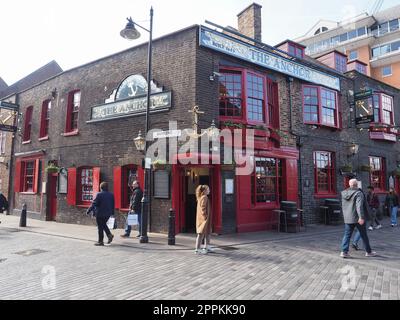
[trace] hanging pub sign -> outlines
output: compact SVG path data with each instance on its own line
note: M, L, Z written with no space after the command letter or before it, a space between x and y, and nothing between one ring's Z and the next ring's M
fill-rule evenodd
M16 127L18 126L8 125L5 123L10 119L11 119L18 114L19 106L19 105L12 103L4 101L0 101L0 112L2 108L8 110L8 112L1 113L0 118L0 131L13 132L17 132L18 128ZM2 119L3 116L6 116L6 119Z
M114 91L110 98L106 100L107 104L98 105L91 108L91 119L87 123L97 122L135 116L146 114L147 102L147 81L140 75L134 75L125 79L120 85L118 89ZM168 111L171 107L171 92L164 92L162 87L157 87L152 80L151 84L150 109L150 113L165 111Z
M356 125L367 124L374 122L373 98L373 91L371 90L366 90L368 91L364 91L356 93L355 94L354 96L355 100L355 106L356 118L355 116Z

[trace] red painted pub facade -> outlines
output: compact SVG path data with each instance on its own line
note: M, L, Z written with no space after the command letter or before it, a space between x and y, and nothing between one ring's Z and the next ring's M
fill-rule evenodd
M170 120L175 122L177 132L193 127L193 114L188 112L198 105L202 113L198 123L199 129L209 128L213 120L221 130L240 131L241 146L229 151L255 166L245 174L236 174L242 163L238 161L226 162L226 151L232 147L232 141L223 135L219 148L199 148L181 152L185 141L180 138L168 138L168 146L177 144L179 152L168 156L176 160L167 169L152 171L149 227L152 232L166 232L168 228L168 213L172 207L176 212L176 233L194 232L196 204L194 190L200 184L210 185L214 232L221 233L251 232L272 229L274 221L274 210L280 208L281 201L292 201L303 207L322 197L308 188L315 183L305 183L317 172L321 187L326 176L326 167L319 169L313 155L325 153L331 146L324 140L318 145L319 137L336 137L344 151L347 147L342 114L348 114L347 91L354 83L342 74L300 54L294 56L231 31L195 25L155 40L153 44L153 74L150 129L158 129L162 132L170 131ZM116 214L119 226L123 227L124 215L128 210L130 193L128 182L133 179L143 181L142 154L136 150L133 140L144 127L146 80L141 75L146 74L147 48L144 44L64 72L18 94L21 111L24 115L23 136L17 138L16 144L12 203L16 214L26 202L29 214L32 218L70 223L92 224L93 220L83 214L99 188L100 181L108 181L116 199ZM321 92L329 93L314 103L309 88L316 88ZM313 222L314 208L307 207L306 218ZM245 148L254 145L254 154L248 154ZM48 171L52 164L61 169L57 172ZM334 181L336 185L344 184L343 176ZM337 167L332 170L331 176L337 176ZM319 113L314 119L315 105ZM341 150L331 154L340 156ZM329 197L336 196L332 193L323 195Z
M168 130L170 120L178 122L178 129L191 128L193 119L188 110L197 104L204 113L201 117L200 128L205 130L214 119L221 129L242 129L243 151L249 142L245 133L250 129L254 130L254 154L248 160L256 165L250 174L235 175L236 164L212 161L216 157L223 158L222 151L218 154L197 152L178 154L178 158L210 158L207 164L183 164L179 161L166 172L156 171L152 173L152 187L150 231L167 232L169 208L176 209L176 232L194 232L195 208L194 188L199 184L210 184L214 227L216 233L248 232L271 229L273 220L273 210L279 208L282 200L298 202L298 153L295 136L291 132L291 125L294 102L288 99L288 80L306 84L319 79L332 87L336 79L315 65L297 60L282 52L272 49L261 49L256 45L205 27L194 26L154 41L154 80L157 84L149 123L152 129ZM139 91L144 80L139 74L145 74L145 46L140 46L65 72L19 94L22 111L25 115L24 134L17 143L13 202L16 213L25 202L32 217L63 222L88 224L93 223L84 213L102 181L109 181L116 198L116 211L120 227L129 204L128 180L134 178L143 181L142 156L135 148L132 141L143 128L143 96L138 92L134 95L124 95L123 91L130 86L125 83L134 79ZM56 164L63 172L56 174L45 171L50 162ZM59 92L55 99L48 99L54 87ZM229 142L222 142L221 149L229 148ZM188 63L179 64L179 58Z

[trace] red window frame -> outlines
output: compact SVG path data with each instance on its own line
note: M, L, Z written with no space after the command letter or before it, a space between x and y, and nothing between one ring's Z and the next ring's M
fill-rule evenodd
M66 124L65 133L69 133L76 132L78 131L78 127L79 111L81 103L81 91L79 90L76 90L69 92L68 97L67 113ZM75 97L79 92L79 101L75 101Z
M340 121L339 100L339 96L337 92L333 90L328 89L324 87L308 85L303 85L302 89L303 111L303 122L306 124L311 124L321 126L334 128L339 129L340 127ZM314 92L317 91L317 99L318 103L317 112L306 112L306 107L316 107L317 105L309 103L306 97L311 97L315 98L315 95L309 95L305 93L307 89ZM333 116L334 118L334 123L333 125L324 121L324 110L334 110ZM332 99L327 99L322 93L324 92L330 96L333 94L334 100L334 108L328 106L326 102L328 101L332 101ZM317 121L310 120L306 119L306 114L317 115Z
M255 166L254 171L251 177L251 182L252 202L255 207L264 206L275 206L281 202L282 196L282 188L283 166L283 160L278 158L274 158L261 156L255 156ZM274 169L274 173L269 173L268 170L269 166L265 165L268 161L275 161ZM275 200L267 201L268 197L272 197L270 196L275 197ZM269 182L273 181L275 182L275 186L267 184L269 180ZM264 166L257 166L258 163L264 163ZM260 183L261 179L265 180L264 184ZM269 187L273 187L274 191L273 189L272 193ZM264 201L258 201L262 198L264 198Z
M347 72L347 57L341 55L337 53L335 53L334 56L335 69L340 72L343 73Z
M32 118L33 114L33 106L29 106L26 110L25 115L24 131L23 138L23 142L29 142L31 139Z
M38 137L43 138L48 137L49 127L50 117L50 113L52 105L52 100L48 99L50 100L45 100L42 105L41 118L40 132L40 136Z
M288 45L288 53L292 56L299 58L304 58L304 48L298 45L289 42Z
M381 157L374 156L370 156L369 159L370 164L371 168L370 177L370 185L374 187L378 192L385 192L386 186L386 169L385 158Z
M23 159L17 159L16 164L14 184L14 191L17 193L21 193L36 194L38 191L39 179L39 175L40 159L36 158L25 158Z
M83 168L79 168L78 172L77 183L78 189L77 187L78 193L78 203L82 204L83 205L90 205L95 196L94 193L94 172L93 167L81 167ZM83 190L83 189L86 185L87 190ZM84 178L86 181L82 182ZM86 199L83 198L86 197Z
M373 96L374 120L373 124L386 125L394 125L394 101L393 97L384 93L375 93ZM391 111L387 112L388 111L384 109L384 100L387 99L386 101L391 101L390 108L391 106ZM390 123L386 122L385 121L385 110L388 114L389 112Z
M366 75L367 73L367 66L358 62L356 62L356 70L361 73Z
M129 178L129 171L134 170L136 171L136 177L131 178L137 180L143 189L144 177L144 171L142 167L132 164L130 165L114 167L114 192L116 208L124 211L128 211L130 202L130 198L131 192L128 186Z
M267 77L267 75L250 70L239 68L221 66L220 71L221 74L220 81L222 80L222 84L220 83L220 121L233 121L238 123L254 125L265 125L268 127L279 128L279 107L278 84ZM235 85L235 91L239 93L239 97L233 97L236 99L241 99L241 116L226 116L227 112L226 113L227 100L231 96L224 96L222 88L223 85L226 85L224 74L228 75L232 74L241 74L241 89L236 89L236 82ZM257 101L262 101L262 121L258 119L249 119L249 101L254 98ZM248 81L249 75L257 77L262 80L262 94L260 94L260 90L250 90ZM255 112L255 114L261 114L260 112ZM273 106L273 110L271 110L271 106ZM253 95L259 93L255 96Z
M222 75L219 80L219 86L220 116L225 117L241 119L243 116L243 75L241 71L235 70L221 70ZM234 103L236 102L240 101L240 108L238 113L236 110L238 105ZM237 81L237 76L240 76L240 81Z
M313 155L314 157L314 170L315 192L316 195L335 195L336 193L335 167L334 163L335 153L328 151L314 151ZM323 180L320 173L324 173L326 175ZM326 188L324 189L321 188L322 185L326 185ZM327 165L323 168L322 165ZM323 172L324 169L327 172Z
M68 168L68 182L67 201L68 205L75 206L85 207L85 208L90 206L91 202L90 198L83 200L82 195L83 197L82 188L82 170L88 170L86 169L92 170L92 182L91 180L92 188L92 194L94 198L100 189L100 168L98 167L84 166L79 168Z
M266 87L265 76L252 72L247 72L246 77L246 116L248 123L255 124L263 124L269 122L267 118L266 107ZM249 117L249 114L252 114L253 119Z

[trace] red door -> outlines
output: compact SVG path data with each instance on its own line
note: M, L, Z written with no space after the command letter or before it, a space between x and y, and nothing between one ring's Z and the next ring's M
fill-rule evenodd
M57 179L58 175L56 174L50 174L49 177L49 191L48 195L49 211L49 219L50 221L54 221L56 220L57 208Z

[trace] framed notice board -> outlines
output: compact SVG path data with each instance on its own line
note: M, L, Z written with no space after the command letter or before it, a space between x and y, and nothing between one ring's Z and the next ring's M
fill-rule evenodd
M170 172L165 170L156 170L158 171L154 171L153 177L153 186L154 198L163 199L170 199Z

